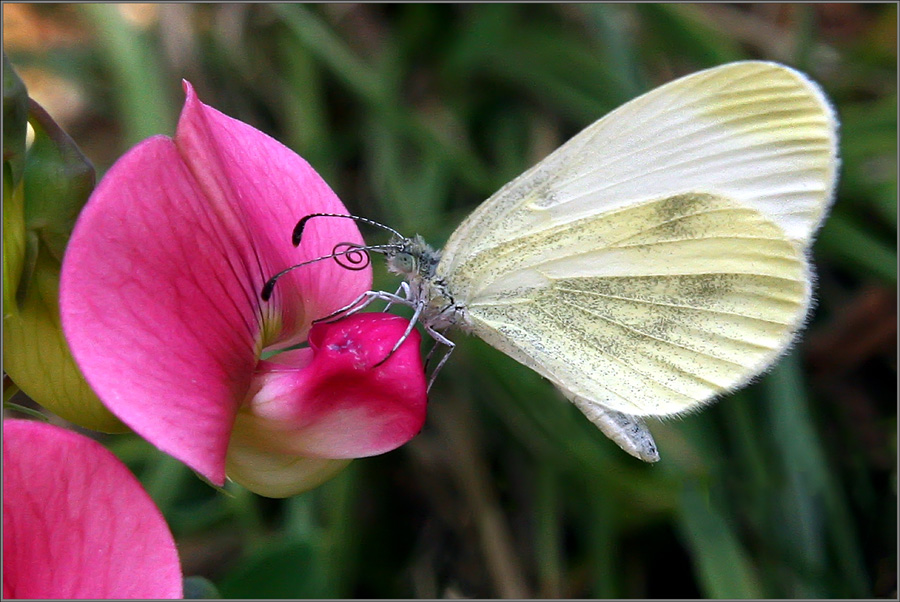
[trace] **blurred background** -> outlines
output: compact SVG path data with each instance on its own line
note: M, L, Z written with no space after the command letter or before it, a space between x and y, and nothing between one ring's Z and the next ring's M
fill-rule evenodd
M458 349L432 389L427 424L414 442L384 456L360 460L320 489L286 500L264 499L233 485L225 496L201 482L189 470L132 435L100 438L135 471L165 515L178 541L185 574L205 576L227 597L379 597L848 598L897 596L897 313L897 4L513 5L7 4L3 6L3 46L30 93L66 129L102 174L129 146L155 133L172 134L182 101L181 78L191 80L203 101L262 130L299 152L329 182L350 210L439 244L477 204L591 122L638 94L683 74L734 60L753 58L781 61L807 72L831 96L841 121L842 171L836 204L813 250L818 280L817 305L800 343L768 376L698 414L651 425L663 460L648 466L620 451L542 379L479 341L458 335ZM392 290L396 285L375 262L376 286Z

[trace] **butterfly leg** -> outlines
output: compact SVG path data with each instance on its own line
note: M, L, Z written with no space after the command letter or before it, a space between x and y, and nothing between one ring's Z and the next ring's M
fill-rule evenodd
M339 316L343 317L344 314L362 301L366 301L359 308L363 308L373 301L370 295L373 291L367 291L360 295L351 302L343 307L336 310L330 314L314 320L314 323L325 322L330 321Z
M455 349L456 344L441 333L432 328L431 326L425 325L424 327L426 331L435 341L435 345L429 353L426 359L426 367L438 345L444 345L447 349L446 353L442 356L440 360L430 376L426 391L429 392L437 376Z
M395 290L394 296L399 298L402 291L404 298L408 300L410 297L410 291L409 286L406 282L402 282L398 288L396 292ZM387 311L395 301L389 299L383 311Z
M426 371L437 349L441 344L439 341L435 341L434 344L427 355L424 362L424 366Z
M419 319L423 310L424 304L420 303L413 305L411 301L397 297L395 297L401 301L395 301L410 305L415 307L414 313L408 324L406 329L403 334L398 340L385 358L379 361L374 367L380 366L391 357L409 336Z
M350 303L332 313L312 321L315 323L332 321L341 318L349 316L360 311L376 300L383 300L387 301L391 304L395 303L407 305L411 305L409 300L396 294L389 293L384 291L366 291L360 295Z

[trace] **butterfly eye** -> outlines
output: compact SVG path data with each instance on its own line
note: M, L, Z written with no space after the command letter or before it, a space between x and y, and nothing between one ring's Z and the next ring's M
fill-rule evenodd
M414 272L416 268L416 262L414 257L410 254L401 252L396 255L394 259L395 265L400 272L410 274Z

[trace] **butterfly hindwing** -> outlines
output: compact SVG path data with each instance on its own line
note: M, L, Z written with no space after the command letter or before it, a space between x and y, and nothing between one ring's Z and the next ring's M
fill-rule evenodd
M562 244L555 229L531 235L527 244L537 250L527 254L516 240L500 246L493 252L519 254L502 261L507 267L501 276L473 265L465 270L481 282L467 308L473 333L551 380L571 397L575 395L631 415L667 415L686 411L742 383L766 367L784 350L803 321L809 304L808 270L802 248L789 240L780 227L755 210L714 194L698 193L665 198L575 222L570 229L570 244Z

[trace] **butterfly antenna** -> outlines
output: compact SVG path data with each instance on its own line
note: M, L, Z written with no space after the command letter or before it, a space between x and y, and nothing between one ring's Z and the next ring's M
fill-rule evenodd
M397 231L390 227L370 219L353 215L325 213L313 213L305 216L297 223L292 233L292 242L295 247L299 245L306 225L311 219L319 217L327 217L349 219L384 229L390 232L401 240L406 238Z
M264 284L260 296L263 301L268 301L271 297L275 285L280 278L292 270L328 259L333 259L343 268L353 270L362 270L371 263L370 252L383 253L398 249L398 245L372 245L368 246L345 242L336 244L332 253L293 265L284 269L273 276ZM341 247L347 247L342 250L337 250ZM347 260L345 264L341 259Z

